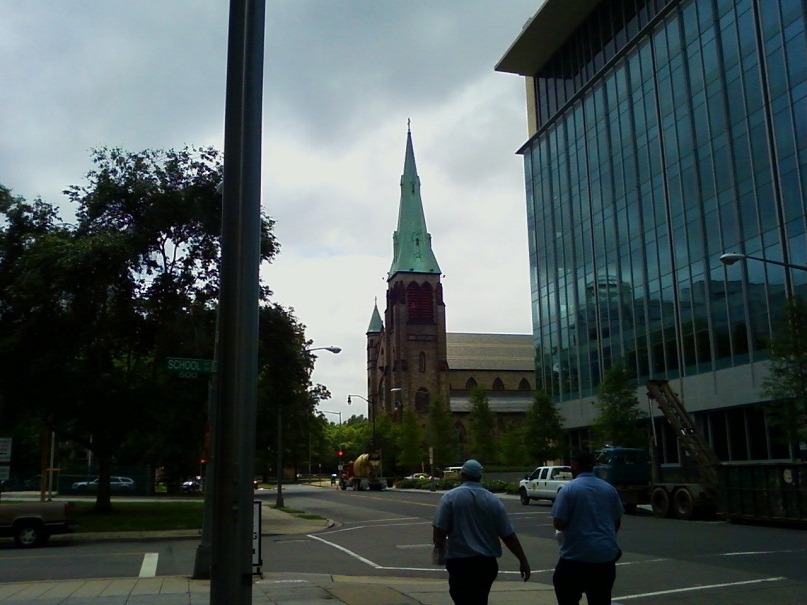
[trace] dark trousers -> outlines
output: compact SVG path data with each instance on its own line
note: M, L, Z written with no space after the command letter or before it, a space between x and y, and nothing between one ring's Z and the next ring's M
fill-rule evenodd
M478 557L456 558L446 559L446 566L449 576L449 589L450 595L455 605L487 605L489 592L498 573L498 567L497 558L479 556Z
M589 563L564 559L560 559L556 566L553 577L553 583L558 605L578 605L584 593L587 598L588 605L611 605L611 593L616 576L615 562L599 563Z

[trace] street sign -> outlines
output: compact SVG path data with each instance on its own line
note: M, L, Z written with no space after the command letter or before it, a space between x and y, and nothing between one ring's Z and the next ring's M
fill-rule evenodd
M0 463L10 463L11 459L12 442L12 438L4 437L0 439Z
M209 374L212 372L213 360L167 357L167 371L178 372L181 378L197 378L204 374Z

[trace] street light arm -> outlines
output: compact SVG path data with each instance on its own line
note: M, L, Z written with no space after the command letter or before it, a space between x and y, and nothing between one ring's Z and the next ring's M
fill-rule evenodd
M760 262L772 264L795 270L807 271L807 266L795 265L790 263L739 253L726 253L720 256L720 262L727 266L730 266L741 260L755 260Z
M325 350L330 352L334 354L339 354L342 350L340 347L332 346L326 347L317 347L309 349L305 349L304 352L309 353L315 351L321 350Z

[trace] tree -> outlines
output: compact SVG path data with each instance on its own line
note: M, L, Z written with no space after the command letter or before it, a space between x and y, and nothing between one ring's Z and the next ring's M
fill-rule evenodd
M525 441L525 431L523 426L515 422L509 424L502 433L500 440L500 459L501 463L507 466L522 466L528 461L527 448Z
M51 207L38 200L33 205L11 197L6 189L2 197L3 226L0 235L0 310L0 360L16 379L0 382L4 406L25 406L28 418L35 418L94 453L101 479L95 508L109 511L109 478L113 460L130 445L147 436L150 452L165 451L177 436L165 434L162 446L154 441L169 404L174 417L170 423L174 430L183 414L195 426L180 428L202 440L206 403L205 384L176 386L176 377L164 376L165 356L212 357L214 316L218 292L221 197L215 192L222 175L220 155L215 150L186 148L182 150L127 152L117 149L93 150L94 169L87 175L88 185L71 187L65 192L76 206L77 225L62 224ZM268 262L277 251L270 220L263 216L261 256Z
M558 458L562 453L563 431L561 415L556 406L545 391L539 388L535 393L532 406L526 415L524 426L524 435L527 452L532 462L537 465L542 465Z
M413 409L407 409L403 411L402 425L400 439L400 450L399 463L403 470L410 473L421 469L424 458L423 436L419 425L417 415Z
M471 408L469 416L470 450L471 456L483 462L492 462L495 458L495 435L496 418L491 410L485 387L474 387L470 394L470 400Z
M458 456L456 435L452 423L452 418L449 409L440 397L436 397L431 403L429 409L427 438L429 446L432 448L434 468L443 468L450 465L457 460Z
M599 414L592 425L595 450L608 444L626 447L642 447L646 445L645 434L639 423L646 417L641 411L636 393L636 384L633 376L621 361L611 366L603 375L603 379L598 387L596 404Z
M769 374L762 384L762 393L773 400L765 408L766 417L771 427L777 430L782 437L783 444L789 445L807 441L807 339L807 304L799 297L792 297L787 302L784 323L775 333L771 343L771 359L769 363Z

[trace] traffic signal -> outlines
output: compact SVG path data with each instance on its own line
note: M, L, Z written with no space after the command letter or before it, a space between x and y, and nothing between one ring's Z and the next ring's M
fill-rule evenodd
M338 456L341 457L343 456L343 451L341 450L338 451Z

